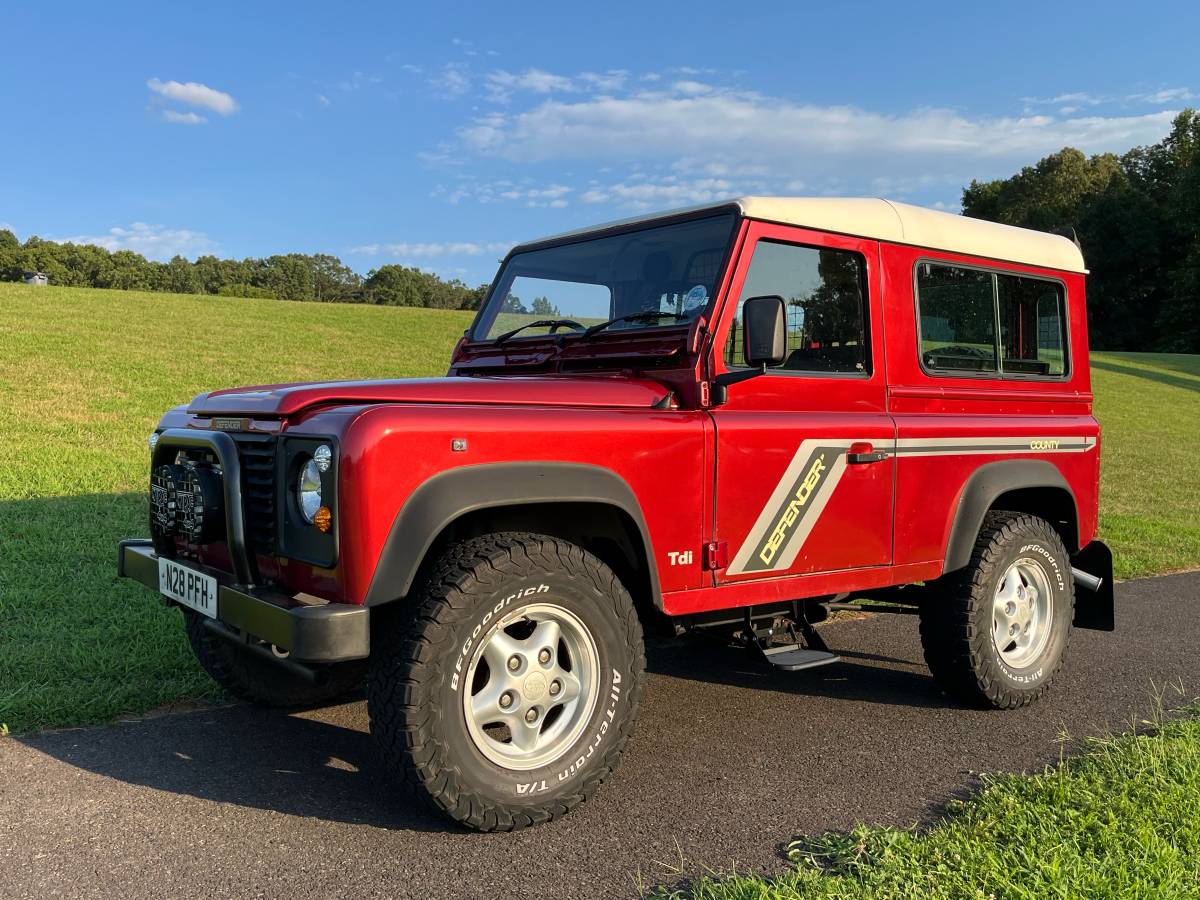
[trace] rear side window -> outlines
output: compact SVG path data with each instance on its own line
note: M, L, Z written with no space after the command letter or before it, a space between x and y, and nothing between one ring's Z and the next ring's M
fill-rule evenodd
M1060 376L1065 374L1065 321L1062 285L1040 279L997 274L997 279L1002 358L1001 362L1004 373L1042 376Z
M922 360L928 370L997 372L997 357L993 274L984 271L921 262L918 268L917 284L920 315Z
M756 245L738 303L725 352L725 363L730 369L743 368L742 304L750 297L778 295L785 300L787 323L787 354L783 364L771 372L847 373L866 374L870 369L865 337L865 261L859 253L835 249L810 247L763 240Z
M917 265L916 286L920 333L920 353L923 367L932 373L989 373L1017 377L1059 377L1066 373L1066 333L1065 300L1061 283L1048 280L923 261Z

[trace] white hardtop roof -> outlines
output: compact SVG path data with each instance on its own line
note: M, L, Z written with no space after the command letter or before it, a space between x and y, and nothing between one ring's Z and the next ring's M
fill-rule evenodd
M1005 225L878 198L769 197L749 196L641 216L560 234L531 243L536 244L688 213L736 207L748 218L982 257L1071 272L1087 273L1080 249L1067 237Z

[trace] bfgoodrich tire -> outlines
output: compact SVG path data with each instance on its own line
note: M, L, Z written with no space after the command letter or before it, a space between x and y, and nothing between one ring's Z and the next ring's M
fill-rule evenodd
M1023 513L994 511L986 515L967 567L936 582L920 608L921 635L925 658L936 681L949 694L972 705L1008 709L1024 706L1043 695L1061 666L1069 640L1073 615L1074 595L1069 556L1057 531L1045 520Z
M282 668L243 651L228 641L214 635L204 626L205 617L188 609L183 611L186 633L196 658L207 673L230 694L237 698L257 705L282 708L298 708L314 706L332 701L360 687L366 678L367 660L358 660L329 664L317 668L318 681L311 682L298 678Z
M643 635L631 598L612 570L592 554L562 540L530 533L501 533L469 540L451 547L431 568L417 594L389 620L378 622L367 696L371 727L385 764L403 790L471 828L503 832L548 821L583 803L612 771L630 733L639 704L644 665Z

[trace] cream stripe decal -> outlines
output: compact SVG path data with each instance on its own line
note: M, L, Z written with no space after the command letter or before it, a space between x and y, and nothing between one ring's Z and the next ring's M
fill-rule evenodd
M786 571L793 563L819 518L847 467L846 450L855 442L871 443L874 449L902 458L942 455L1002 455L1088 452L1096 446L1096 438L1074 436L1038 437L906 438L897 441L874 439L807 439L802 441L727 570L727 575L761 572Z
M896 441L895 452L898 456L925 456L943 454L963 455L978 454L1011 454L1085 452L1096 446L1096 437L1063 436L1049 437L906 438Z

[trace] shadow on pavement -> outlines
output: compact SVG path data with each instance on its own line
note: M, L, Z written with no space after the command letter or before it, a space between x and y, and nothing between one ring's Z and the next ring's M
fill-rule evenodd
M376 758L360 700L293 715L241 705L119 723L107 729L48 732L21 741L71 765L132 784L194 797L301 816L388 829L452 832L462 830L437 814L416 806L389 783ZM924 670L910 672L852 661L856 659L909 666L911 661L882 655L844 651L845 661L805 673L777 672L749 657L743 649L690 640L651 646L648 650L649 673L699 684L718 684L747 690L930 709L947 705Z
M843 638L848 643L854 641L854 621L821 628L834 653L842 658L841 662L797 673L775 670L740 647L720 644L698 638L684 638L647 649L647 668L649 672L670 677L761 691L772 691L798 696L816 697L888 705L925 708L942 708L954 705L937 687L919 655L912 659L847 649L839 643Z
M295 815L391 829L441 831L456 830L448 820L414 805L397 792L378 770L369 733L310 717L311 713L292 715L240 705L117 724L107 729L53 732L22 740L36 749L77 767L129 783L170 792ZM324 717L331 708L319 711Z

